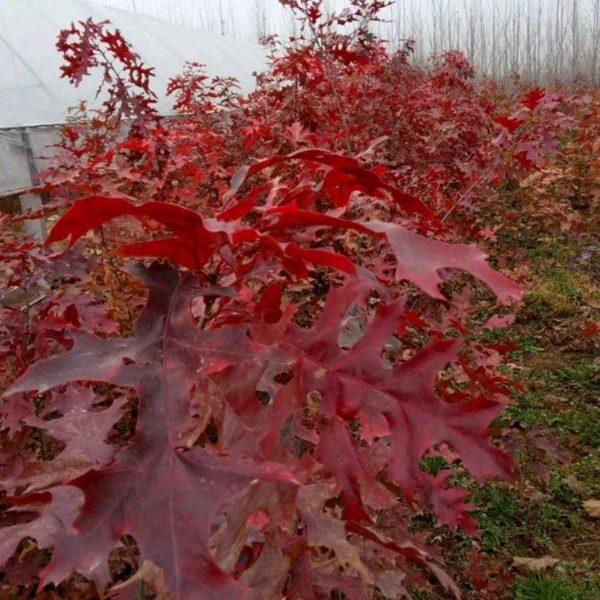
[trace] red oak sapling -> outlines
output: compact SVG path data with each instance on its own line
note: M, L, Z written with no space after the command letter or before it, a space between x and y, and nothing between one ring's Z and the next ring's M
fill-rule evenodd
M66 326L62 347L26 362L27 371L8 389L7 425L14 434L22 426L44 429L65 447L44 464L24 458L4 478L8 521L0 542L0 562L7 562L25 536L53 551L40 582L57 584L76 571L105 585L113 584L107 556L125 535L134 537L144 562L139 572L152 573L152 563L164 571L164 587L183 600L212 599L329 598L334 590L352 599L371 598L376 588L386 597L407 597L410 585L422 586L431 575L458 598L458 588L440 567L435 551L409 535L405 516L418 507L432 507L441 524L477 533L466 491L450 485L451 468L434 475L423 469L423 458L438 453L452 463L459 461L480 482L489 477L510 478L511 460L489 440L489 426L502 410L512 383L493 371L500 351L468 340L471 291L449 290L449 269L462 269L487 285L504 305L521 300L518 286L490 266L476 246L455 243L437 208L398 187L399 174L368 161L378 143L365 153L348 154L343 131L305 131L311 116L299 113L293 123L280 122L278 135L268 133L253 162L238 169L225 189L232 167L249 158L248 135L235 137L236 124L261 120L253 105L226 95L217 81L203 100L204 77L191 65L186 74L198 84L188 95L180 79L171 85L184 114L181 121L161 119L153 109L149 83L151 74L123 39L104 25L86 21L61 34L59 45L68 62L63 72L76 83L93 67L102 67L110 91L90 135L74 135L64 148L72 155L71 175L65 166L52 169L54 194L69 207L52 229L47 246L69 239L65 257L81 254L81 239L91 230L108 231L126 271L148 289L144 307L130 331L99 332L92 327ZM354 38L320 32L319 1L285 2L300 10L322 45L336 42L335 66L363 64L369 78L385 70L382 47L360 25ZM297 77L319 77L326 94L335 95L336 80L317 45L315 54L292 51L285 66L295 65ZM385 3L354 0L353 10L336 17L341 24L372 18ZM112 425L135 411L130 439L109 445ZM110 230L112 221L126 217L138 221L140 228ZM348 130L350 149L365 147L372 141ZM502 326L499 319L487 322L489 329ZM124 132L122 118L134 118ZM41 409L23 408L42 400ZM271 132L271 116L262 123Z

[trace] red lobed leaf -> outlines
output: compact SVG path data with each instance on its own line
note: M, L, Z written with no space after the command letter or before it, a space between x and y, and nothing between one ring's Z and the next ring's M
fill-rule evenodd
M266 169L291 160L298 160L314 162L330 168L325 183L331 188L344 187L345 193L340 203L341 207L346 204L352 191L361 191L367 194L382 196L389 194L401 208L411 215L418 215L428 219L434 219L435 213L414 196L405 193L385 183L377 174L362 167L356 159L333 153L320 149L307 149L297 151L288 155L276 155L250 166L243 167L236 172L231 181L231 188L224 198L227 201L236 194L244 183L254 175Z
M519 129L524 122L523 120L518 118L502 117L498 117L493 120L506 129L512 134Z
M436 379L440 371L457 359L460 344L458 340L435 339L411 360L393 369L386 368L381 359L381 350L384 344L397 330L402 319L403 305L383 305L362 337L348 350L339 347L338 342L345 314L353 303L359 303L369 291L368 284L358 281L344 288L331 290L320 320L309 332L293 329L284 341L283 348L302 357L302 383L304 394L316 391L321 395L321 410L330 415L337 415L344 419L352 419L362 411L383 415L388 424L391 454L387 469L389 476L410 499L413 495L420 479L420 463L427 450L445 442L455 450L469 471L480 481L492 476L510 478L512 461L488 441L488 427L504 408L502 404L481 397L459 404L450 404L440 399L435 390ZM355 470L352 476L325 454L330 470L335 470L348 493L356 495L355 487L360 478L360 471Z
M173 238L139 243L119 248L115 252L124 256L150 256L160 258L170 258L191 269L199 268L211 257L216 249L227 241L228 237L224 226L212 231L199 213L177 205L155 202L150 202L137 206L122 198L93 196L78 201L65 213L52 229L46 241L46 246L69 237L69 249L89 230L96 229L105 223L118 217L132 216L140 220L150 218L162 224L176 234Z
M19 488L22 493L42 490L58 483L63 483L109 462L119 449L115 446L108 445L105 441L113 426L119 420L126 398L117 398L109 409L95 412L80 403L70 406L62 417L48 421L32 416L23 419L27 425L47 430L51 436L65 443L65 447L55 459L48 461L39 461L32 457L30 461L24 465L20 474L3 482L3 486L7 489Z
M439 269L454 268L467 271L488 285L502 303L521 300L523 293L519 286L487 264L487 256L474 245L452 244L428 238L414 233L399 225L381 222L371 222L367 226L375 233L384 233L397 259L396 276L398 280L408 279L433 298L446 299L438 288L442 281L438 273Z
M532 90L523 97L520 103L524 106L533 111L539 106L541 102L546 96L546 92L541 88L537 88Z
M150 270L137 269L135 273L150 287L150 297L130 339L101 339L81 333L76 336L73 350L59 357L36 363L9 392L14 393L32 389L45 390L70 381L87 380L104 381L134 387L140 398L138 429L132 443L118 455L115 461L102 468L91 470L68 484L83 491L85 502L76 523L77 533L58 524L40 540L54 549L53 557L45 572L46 581L59 582L75 570L107 582L108 577L107 554L122 534L134 534L144 556L164 569L167 587L184 600L207 598L239 600L247 595L247 589L226 573L214 561L208 547L212 524L218 513L235 498L261 480L296 481L283 467L271 465L261 457L258 444L248 429L244 434L248 439L241 447L258 454L252 460L229 449L229 457L221 457L199 446L186 449L181 435L190 419L185 399L190 392L190 383L201 375L205 377L250 356L260 361L260 354L247 335L247 328L242 326L224 327L217 331L201 331L190 327L186 307L189 293L199 291L193 279L181 279L168 267L153 266Z

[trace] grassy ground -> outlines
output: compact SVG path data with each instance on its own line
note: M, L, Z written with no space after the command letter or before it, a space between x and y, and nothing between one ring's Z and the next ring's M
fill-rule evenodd
M517 226L510 230L500 230L497 243L491 251L498 257L508 258L508 271L521 275L526 292L524 307L511 328L486 334L490 342L504 336L514 341L519 348L511 354L512 363L505 366L509 375L523 386L497 424L506 433L504 441L512 443L517 466L517 482L513 485L494 481L482 487L472 484L472 502L479 507L476 517L479 523L481 538L475 541L443 529L436 530L434 536L443 550L449 572L459 584L466 600L600 600L600 520L592 520L582 507L585 500L600 499L600 365L600 333L594 333L589 323L600 323L600 222L600 216L591 210L578 216L585 226L583 232L561 232L554 222ZM536 558L548 556L560 560L555 566L532 575L524 575L511 568L514 556ZM485 578L480 592L476 588L477 574L473 567L473 549L477 550ZM439 600L450 597L441 590L414 593L415 600ZM429 521L423 524L425 530L432 525Z
M574 236L557 234L527 250L531 271L524 311L509 333L520 346L513 375L526 388L514 398L514 404L506 412L504 425L528 431L538 427L547 439L556 441L558 453L547 467L549 478L546 490L534 485L533 477L524 472L518 495L505 488L491 486L480 491L479 506L484 548L493 553L512 553L519 556L538 556L549 555L562 560L553 572L516 580L514 597L519 600L600 600L600 524L589 518L583 508L585 500L600 499L600 368L595 359L600 353L595 336L586 337L586 324L600 320L597 285L600 272L597 249L597 231L593 227L588 234L578 239ZM531 459L532 448L526 448L516 457L521 466Z
M483 487L473 486L473 502L477 505L481 539L473 543L457 534L449 541L447 557L452 573L469 599L562 600L600 600L600 521L591 519L583 508L584 501L600 498L600 364L595 361L600 355L600 333L593 334L593 322L600 322L600 232L596 215L592 211L579 216L587 231L575 233L538 223L501 233L495 251L497 256L512 256L510 267L523 275L526 293L523 310L509 330L489 332L490 341L505 335L519 345L512 355L513 364L506 367L509 374L523 386L498 423L507 432L507 438L518 442L513 446L518 468L518 479L515 485L493 482ZM560 560L555 566L535 574L522 575L510 567L515 556L537 558L548 556ZM498 572L488 580L485 591L476 592L473 586L471 548L477 547L486 569ZM446 598L444 594L429 593L416 596L420 598Z

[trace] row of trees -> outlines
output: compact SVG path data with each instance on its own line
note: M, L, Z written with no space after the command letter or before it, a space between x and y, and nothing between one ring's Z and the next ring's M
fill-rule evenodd
M600 26L600 0L472 0L410 0L397 3L390 7L390 21L381 25L380 32L395 47L407 38L416 39L416 59L423 63L429 54L452 49L461 50L479 70L495 79L504 80L518 72L525 80L547 84L557 80L573 82L582 79L597 81L599 76Z
M415 40L415 60L422 66L430 54L451 50L461 50L480 71L497 80L506 80L518 72L525 80L548 85L555 80L575 82L581 79L596 82L600 75L600 0L397 0L388 7L385 22L375 25L378 34L388 40L392 48L400 47L407 38ZM233 37L259 40L266 34L278 34L285 37L297 34L297 25L291 13L284 11L275 0L248 0L243 10L234 0L179 0L175 2L158 2L154 0L104 0L105 3L165 17L175 22L199 27ZM330 0L324 4L328 11L348 4L348 0Z

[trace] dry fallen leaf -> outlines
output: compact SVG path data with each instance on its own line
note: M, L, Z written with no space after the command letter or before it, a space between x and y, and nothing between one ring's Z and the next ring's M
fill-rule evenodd
M590 518L595 519L600 519L600 500L591 500L584 502L583 507L586 512Z
M118 592L125 591L141 581L150 586L156 595L156 600L175 600L175 596L165 588L163 571L147 559L135 574L127 580L112 587L110 592Z
M581 483L574 475L571 475L566 478L565 477L564 483L573 490L577 491L581 488L582 484Z
M560 562L560 560L549 556L545 556L540 558L534 558L518 557L514 556L512 566L514 568L522 574L527 575L535 574L544 570L551 568Z
M588 321L584 327L580 329L579 333L582 337L587 338L591 338L595 336L598 332L600 328L599 328L598 324L593 321Z

